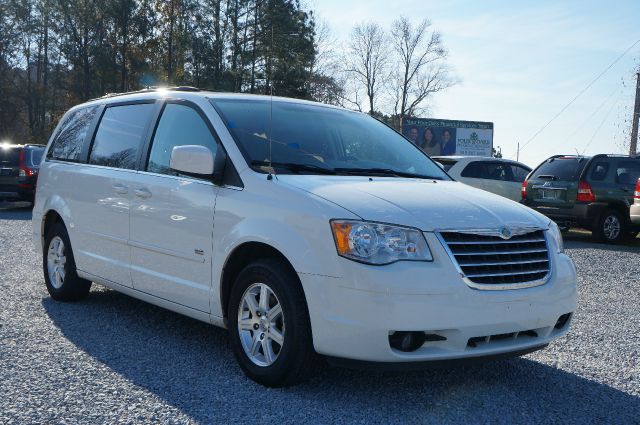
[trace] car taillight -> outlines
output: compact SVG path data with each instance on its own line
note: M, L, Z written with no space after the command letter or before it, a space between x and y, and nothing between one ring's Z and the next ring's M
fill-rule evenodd
M521 196L523 200L525 200L527 196L527 181L525 180L522 185L521 192Z
M22 177L29 177L34 176L35 173L33 169L26 166L25 159L25 151L26 150L22 149L21 150L19 158L19 176Z
M595 202L595 196L590 185L584 181L580 181L578 185L578 189L576 201L580 202Z
M640 178L639 178L636 184L634 194L634 198L636 199L640 199Z

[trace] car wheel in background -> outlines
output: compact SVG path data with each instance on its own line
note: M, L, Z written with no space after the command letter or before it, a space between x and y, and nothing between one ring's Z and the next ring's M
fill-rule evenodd
M594 236L598 241L608 243L617 243L624 239L626 232L625 224L621 214L617 211L613 209L606 209L599 219L593 232Z
M64 225L58 222L52 225L47 233L43 250L43 268L46 286L49 293L53 299L60 301L74 301L82 299L88 295L92 282L81 278L77 275L71 246L67 231Z
M264 259L251 263L239 275L231 291L228 312L228 325L230 340L235 356L245 374L255 381L265 386L274 387L288 386L303 381L311 375L318 365L319 359L313 348L310 322L305 298L297 276L286 263L277 259Z

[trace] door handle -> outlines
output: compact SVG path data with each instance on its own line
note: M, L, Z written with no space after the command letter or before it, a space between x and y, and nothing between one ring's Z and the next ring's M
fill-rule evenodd
M122 184L118 183L117 183L112 186L112 187L114 191L115 192L119 194L127 194L128 192L128 187Z
M134 190L134 194L138 197L145 199L149 198L153 195L152 194L148 189L144 188L139 188Z

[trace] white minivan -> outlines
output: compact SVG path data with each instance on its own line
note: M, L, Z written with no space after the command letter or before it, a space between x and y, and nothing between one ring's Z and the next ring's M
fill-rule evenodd
M307 377L323 360L350 367L426 367L436 364L519 355L537 350L567 332L576 304L576 269L564 250L559 228L547 218L522 205L454 181L424 153L392 129L365 114L306 101L253 95L224 94L177 87L100 98L72 108L61 120L50 139L40 172L33 216L33 241L43 257L44 280L52 298L66 302L86 298L92 282L229 330L231 346L244 373L267 386L290 385Z

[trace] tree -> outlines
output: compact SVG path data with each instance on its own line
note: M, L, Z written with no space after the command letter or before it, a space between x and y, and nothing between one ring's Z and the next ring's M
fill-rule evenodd
M391 38L398 65L392 72L392 91L394 115L398 117L397 128L401 128L403 117L416 115L428 97L440 91L447 89L456 83L452 77L446 64L447 53L439 33L430 29L431 23L425 19L415 26L406 18L402 16L393 22L391 30Z
M376 102L379 92L388 79L388 63L387 36L382 28L379 24L372 22L355 25L352 31L348 47L349 47L348 55L346 59L347 67L347 71L357 82L365 87L365 92L368 99L369 113L373 114L375 112ZM354 94L356 104L358 95L357 91Z

